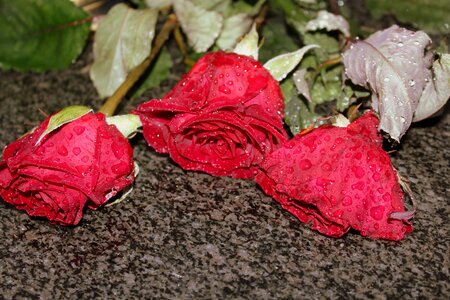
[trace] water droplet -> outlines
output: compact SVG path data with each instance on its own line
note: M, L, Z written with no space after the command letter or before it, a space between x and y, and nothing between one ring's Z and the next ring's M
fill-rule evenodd
M386 77L382 80L385 82L389 82L391 80L387 77Z
M390 202L392 199L391 194L387 192L382 196L382 199L387 202Z
M129 169L127 164L122 162L123 163L116 164L111 167L111 169L113 173L118 174L126 173L128 170Z
M365 185L363 181L360 181L356 183L351 186L351 188L355 190L355 189L362 190L360 191L364 190L364 187Z
M73 130L77 135L81 135L85 130L85 127L83 126L75 126L73 129Z
M348 206L352 205L352 198L348 196L344 196L343 200L342 198L342 203L344 206Z
M353 166L352 169L353 172L358 179L362 178L365 174L364 169L362 167L358 166Z
M44 155L45 151L45 148L41 146L42 147L40 147L36 150L36 154L40 156Z
M376 182L380 180L381 176L380 173L376 172L374 172L372 177L375 182L376 180Z
M113 154L114 154L117 159L120 159L124 154L124 148L119 145L119 144L114 142L111 147L112 147Z
M412 88L415 84L415 81L414 80L411 80L410 79L409 84Z
M342 218L344 211L340 209L338 210L337 210L333 212L333 216L337 218Z
M81 149L79 147L75 147L72 149L72 153L75 155L79 155L81 153Z
M231 90L224 85L222 85L219 87L219 91L225 94L230 94L231 92Z
M60 145L58 148L57 153L61 155L62 156L66 156L68 155L68 151L67 149L64 145Z
M382 206L375 206L377 207L372 207L370 210L370 214L373 219L377 220L381 220L383 217L385 208Z
M329 171L331 170L331 166L328 162L324 162L326 163L322 164L321 169L324 171Z
M312 167L312 163L307 159L304 159L300 161L299 165L302 170L307 170L311 168Z

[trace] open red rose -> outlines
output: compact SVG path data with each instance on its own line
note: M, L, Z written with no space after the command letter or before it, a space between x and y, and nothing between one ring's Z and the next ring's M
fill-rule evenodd
M169 154L184 169L204 171L213 175L224 175L239 178L250 178L254 176L265 155L278 148L286 139L286 134L283 128L283 99L278 83L260 63L249 57L232 53L216 52L204 55L174 88L161 100L154 99L141 105L133 113L139 115L143 124L144 138L156 151Z
M0 164L0 194L3 199L17 208L25 210L29 215L47 217L51 222L66 225L76 225L82 217L82 210L85 205L92 209L96 209L107 201L118 192L130 185L134 180L132 149L126 138L118 131L116 127L105 123L105 115L88 113L73 121L68 123L40 138L48 126L50 117L38 126L35 130L7 146L4 151L2 160Z
M377 131L378 118L371 113L367 113L345 128L329 126L322 126L309 133L298 135L267 157L255 179L265 192L275 198L283 207L305 223L311 223L313 228L326 235L339 238L351 228L360 231L362 235L378 239L400 240L404 238L404 234L412 231L412 227L408 220L413 214L404 211L403 194L399 185L397 175L390 162L389 157L382 148L382 140Z

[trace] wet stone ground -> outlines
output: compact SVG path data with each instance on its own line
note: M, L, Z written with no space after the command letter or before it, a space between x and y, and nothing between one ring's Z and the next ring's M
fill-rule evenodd
M449 269L450 251L449 165L450 115L448 111L442 116L430 122L414 125L403 140L402 147L391 158L404 177L410 180L417 199L418 212L414 224L414 232L401 242L374 241L351 232L341 239L328 238L310 230L263 193L253 182L215 177L200 173L184 171L165 156L157 154L147 146L141 136L133 139L135 159L142 168L133 192L127 200L117 205L86 212L83 221L76 227L63 227L51 225L44 220L32 218L0 200L0 293L4 299L66 299L119 298L123 299L162 298L254 299L355 298L405 298L444 299L450 297ZM101 103L85 69L91 55L86 55L69 70L39 74L0 71L0 149L43 120L42 112L51 113L67 105L80 104L98 108ZM122 106L119 113L124 113L148 98L162 96L179 79L175 75L161 87Z

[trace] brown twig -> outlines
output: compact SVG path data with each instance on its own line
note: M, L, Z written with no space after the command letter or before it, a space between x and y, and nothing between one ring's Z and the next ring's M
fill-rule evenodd
M182 54L184 63L189 66L193 66L195 62L191 57L190 59L188 52L187 47L184 41L180 28L180 26L177 26L174 30L174 36L176 43Z
M131 88L135 84L150 65L177 24L176 16L172 14L167 19L162 28L156 37L154 43L153 47L149 56L139 65L132 70L129 74L126 79L115 92L111 97L110 96L98 111L101 112L108 116L112 116L123 98Z

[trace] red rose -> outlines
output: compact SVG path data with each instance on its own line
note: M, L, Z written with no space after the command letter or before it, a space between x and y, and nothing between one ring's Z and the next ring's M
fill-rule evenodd
M126 138L114 126L105 124L105 115L89 113L69 123L68 123L40 138L48 126L50 118L49 117L32 132L12 143L5 148L0 166L0 194L4 200L19 209L25 210L29 215L45 217L54 223L59 223L65 225L75 225L80 221L85 204L92 209L96 209L107 201L119 191L132 184L134 179L132 149Z
M412 214L404 212L403 194L399 185L397 175L391 164L389 157L382 148L382 140L377 131L378 119L372 113L368 113L345 128L328 126L323 126L304 135L298 135L267 157L261 168L261 172L256 177L257 182L267 194L271 195L286 209L303 222L312 224L312 228L332 237L340 237L351 228L360 231L362 235L381 239L399 240L404 238L404 234L412 231L412 226L407 220Z
M216 52L207 54L198 61L187 75L161 100L152 100L141 105L133 112L139 115L143 124L144 138L156 151L169 154L184 169L204 171L213 175L225 175L237 178L250 178L254 176L258 166L266 155L279 147L286 139L286 134L283 128L283 99L278 83L260 63L249 57L231 53Z

